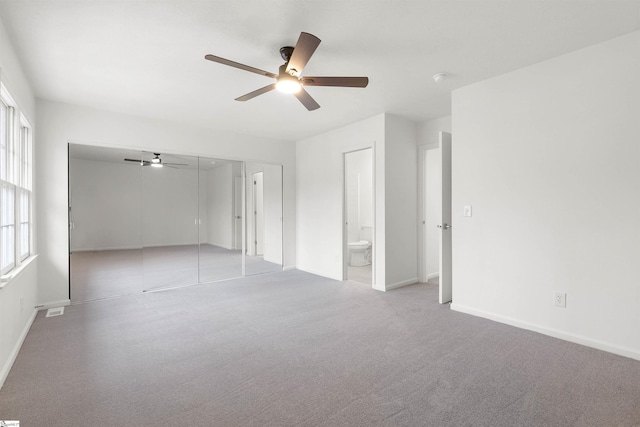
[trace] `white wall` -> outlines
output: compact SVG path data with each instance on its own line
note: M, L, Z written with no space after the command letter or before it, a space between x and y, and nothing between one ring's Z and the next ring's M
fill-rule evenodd
M298 269L338 280L343 278L343 168L343 155L347 152L373 147L374 151L375 222L373 280L375 289L385 290L385 234L384 198L385 190L384 137L385 115L381 114L371 118L316 136L298 141L296 147L296 182L297 224L296 231Z
M439 147L439 132L445 132L452 133L452 117L449 116L422 122L417 125L417 146L426 146L427 149Z
M284 200L284 233L285 267L295 267L295 144L291 142L275 141L191 126L103 111L61 103L39 100L37 104L38 126L36 160L38 167L36 175L40 253L39 274L48 279L39 283L39 302L44 303L68 299L67 181L67 143L72 142L92 145L113 146L165 153L174 153L237 160L249 160L283 164Z
M70 232L72 251L82 251L137 248L142 247L142 183L141 166L135 165L79 159L70 159L70 181L69 185L71 209L71 217L74 227Z
M387 290L415 282L417 278L417 201L416 124L386 113L326 133L297 142L297 225L298 268L313 273L340 280L343 276L343 255L344 251L343 230L344 153L366 148L373 147L374 171L374 198L373 287L380 290Z
M282 264L282 178L282 169L276 165L265 165L263 177L264 231L264 252L263 256L264 260L277 264Z
M385 128L385 185L386 269L386 290L417 282L417 261L418 208L417 201L417 169L418 161L416 153L417 128L415 123L392 115L386 115Z
M0 388L1 388L10 370L37 312L35 308L37 297L37 257L4 287L0 291Z
M454 91L453 96L453 308L640 359L640 219L640 59L640 31ZM553 291L567 292L567 308L553 307ZM463 205L473 205L473 218L462 217Z
M17 355L23 340L36 314L35 307L37 303L37 259L22 267L22 271L0 290L0 387L1 387ZM35 138L38 132L35 119L35 99L29 83L23 72L7 34L4 25L0 20L0 81L11 94L19 110L27 119L32 127L32 133ZM33 191L37 195L38 187L36 182ZM34 171L38 169L38 164L34 162ZM34 143L34 151L38 151L38 146ZM37 227L34 223L34 234L37 233ZM39 249L36 244L35 250Z

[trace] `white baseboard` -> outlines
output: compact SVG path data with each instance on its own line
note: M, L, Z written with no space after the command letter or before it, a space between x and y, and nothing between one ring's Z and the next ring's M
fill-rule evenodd
M437 278L439 277L439 273L432 273L427 275L427 280L434 279L432 278Z
M68 299L64 300L49 302L38 305L38 310L43 310L51 308L59 307L64 306L69 306L72 302Z
M403 281L385 285L385 290L387 291L395 289L409 285L414 284L418 282L418 277L414 277Z
M492 313L479 310L458 304L453 303L449 306L452 310L484 318L512 326L540 333L549 336L567 341L608 352L633 359L640 360L640 351L610 344L599 340L595 340L587 337L555 329L545 327L535 324Z
M2 368L0 372L0 389L1 389L15 361L23 343L36 317L38 311L34 309L31 315L13 348L10 354L8 359Z
M283 269L283 271L295 270L296 268L296 266L284 266Z

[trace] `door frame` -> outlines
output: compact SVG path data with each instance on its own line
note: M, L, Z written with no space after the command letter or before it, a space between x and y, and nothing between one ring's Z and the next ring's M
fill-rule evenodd
M441 184L442 192L441 217L439 246L439 301L441 304L450 303L452 300L452 232L452 137L451 133L445 132L439 132L439 144L441 151Z
M342 280L346 281L348 277L349 254L348 247L348 220L347 197L347 174L346 155L371 149L372 199L372 264L371 262L372 276L371 287L375 289L376 279L376 154L375 145L365 147L345 152L342 153L342 213Z
M418 277L420 282L425 282L429 279L428 275L426 258L427 254L427 235L428 231L426 227L426 193L427 189L425 185L427 171L426 170L426 151L434 149L441 148L441 135L444 134L451 136L451 132L438 132L438 142L417 146L418 164L418 175L419 179L418 186L418 207L419 211L418 224L419 233L418 234Z

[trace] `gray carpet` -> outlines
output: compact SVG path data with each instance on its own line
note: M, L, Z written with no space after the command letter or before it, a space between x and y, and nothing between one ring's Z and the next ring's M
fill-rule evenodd
M39 313L0 395L0 419L17 419L25 426L246 426L640 426L640 362L453 311L437 303L437 286L421 284L381 293L361 283L332 281L295 270L161 292L142 294L66 307L64 316L49 318Z

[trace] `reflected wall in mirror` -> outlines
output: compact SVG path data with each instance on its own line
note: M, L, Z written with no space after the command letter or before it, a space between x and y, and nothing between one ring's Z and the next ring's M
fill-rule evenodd
M142 181L142 220L143 266L145 290L198 283L198 158L193 156L143 152Z
M246 174L245 202L246 210L246 243L245 274L249 275L270 272L281 271L283 263L282 240L283 233L282 224L282 208L283 204L282 191L282 166L262 163L246 162L245 166Z
M141 292L143 288L142 249L142 208L141 153L136 151L69 144L69 234L70 256L70 298L72 302L85 301ZM127 162L125 158L135 160Z
M281 271L283 262L282 237L282 166L275 165L163 153L69 144L70 296L73 303L177 286L218 281L253 274Z
M199 266L200 282L204 283L238 277L242 275L242 162L200 157L199 165L200 200L199 204L200 230L200 261Z

